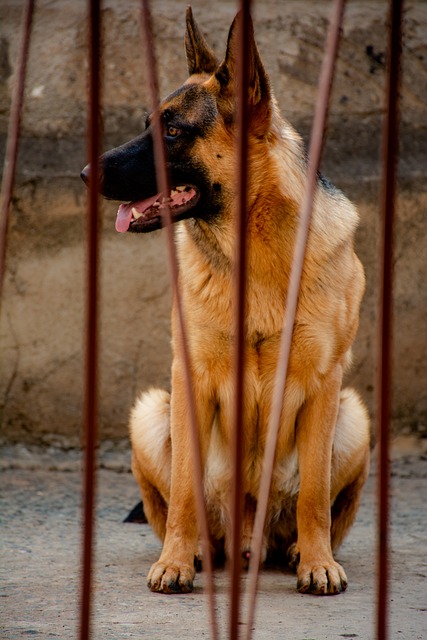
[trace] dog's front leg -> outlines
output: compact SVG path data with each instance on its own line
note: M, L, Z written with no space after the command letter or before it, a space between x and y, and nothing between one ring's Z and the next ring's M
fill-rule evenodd
M320 390L306 402L298 417L296 437L297 441L300 479L300 489L297 506L297 523L298 537L296 551L299 556L299 562L297 570L298 583L297 588L301 593L326 594L336 594L346 589L347 579L343 568L334 560L331 547L331 512L330 489L332 447L339 404L339 396L342 380L342 366L336 366L334 370L323 382Z
M172 372L171 418L171 442L172 460L170 494L164 544L160 559L151 567L147 580L149 588L153 591L168 593L187 593L192 591L195 572L194 560L198 550L198 527L193 484L194 478L188 404L183 376L183 365L175 360ZM201 403L203 412L198 405L198 424L204 424L214 416L209 402ZM201 452L204 459L205 448L202 442Z

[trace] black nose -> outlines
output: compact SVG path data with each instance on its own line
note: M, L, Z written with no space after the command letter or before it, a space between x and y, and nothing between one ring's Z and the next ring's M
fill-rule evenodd
M90 164L88 164L82 171L80 175L82 179L85 183L87 186L89 183L90 173L91 169L90 168Z

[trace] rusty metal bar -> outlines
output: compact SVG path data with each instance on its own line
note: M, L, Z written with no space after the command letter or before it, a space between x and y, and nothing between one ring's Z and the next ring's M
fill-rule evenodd
M212 636L214 640L218 639L218 630L215 606L215 595L212 560L206 507L204 499L203 482L203 472L194 395L192 383L191 360L188 344L188 338L185 323L185 315L179 288L179 278L178 267L171 214L166 200L162 208L162 223L165 228L169 260L169 267L174 296L174 303L177 309L181 339L181 346L185 372L185 380L190 420L189 424L193 451L194 471L194 486L197 510L203 548L203 564L206 575ZM157 180L159 189L164 194L169 194L169 183L159 110L159 94L156 65L152 34L152 21L149 0L142 0L142 25L148 66L151 100L153 113L152 117L153 137Z
M318 178L318 169L321 156L330 95L344 9L345 0L335 0L326 43L325 53L320 74L312 131L310 141L306 189L301 206L284 316L282 334L266 443L252 542L252 555L250 561L248 603L248 621L246 629L246 639L251 639L255 611L256 591L260 564L263 533L268 504L275 453L279 429L295 315L310 223L314 196Z
M383 136L383 177L381 207L382 219L381 248L381 282L379 320L378 324L379 341L377 402L379 443L379 469L378 484L379 506L378 535L378 584L377 633L378 640L388 640L388 623L389 589L388 585L389 565L389 443L392 403L392 353L393 291L393 254L396 182L398 147L398 112L400 71L401 31L403 8L403 0L390 0L390 14L386 100L386 112Z
M21 26L21 41L17 64L16 79L12 95L10 114L1 188L0 235L0 299L1 299L5 270L7 237L9 210L12 197L15 179L21 117L24 94L27 65L33 15L34 11L34 0L27 0L23 12Z
M96 477L96 452L98 425L98 375L97 371L98 355L98 305L99 277L98 273L99 253L99 240L98 233L100 217L99 206L99 180L98 161L100 154L100 128L99 124L100 102L101 17L100 0L88 0L89 28L89 64L90 74L88 132L89 138L88 151L89 161L92 168L90 173L89 184L87 231L87 270L86 309L86 357L85 380L85 411L84 416L85 438L84 502L83 509L84 526L83 531L83 561L80 621L80 640L88 640L90 636L90 627L92 596L92 587Z
M230 576L231 580L230 625L230 640L237 640L239 636L239 622L242 560L241 555L241 535L243 503L243 491L242 472L244 453L244 386L245 354L246 268L247 246L246 230L247 226L248 156L248 140L249 120L248 115L249 63L249 31L251 23L250 8L250 0L241 0L238 27L238 64L237 93L237 155L238 169L236 215L236 235L234 276L235 304L234 308L235 320L234 334L235 338L234 368L235 380L234 392L235 396L233 428L232 452L233 473L231 495L231 512L232 516Z

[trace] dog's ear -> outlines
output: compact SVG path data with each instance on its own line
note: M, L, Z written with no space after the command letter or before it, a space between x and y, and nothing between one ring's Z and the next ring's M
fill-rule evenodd
M188 70L190 76L194 74L213 74L218 66L217 59L207 43L194 19L191 6L187 6L186 21L185 45L186 49Z
M251 120L251 131L256 135L264 136L269 127L272 113L272 97L269 80L261 60L255 40L253 24L250 18L248 37L248 62L247 71L249 80L248 103ZM239 41L242 24L242 15L238 13L231 26L229 33L225 58L215 73L221 88L221 97L230 100L235 96L238 73L238 57Z

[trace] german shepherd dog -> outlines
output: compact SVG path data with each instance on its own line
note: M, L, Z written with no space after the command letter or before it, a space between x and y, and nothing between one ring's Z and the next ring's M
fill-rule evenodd
M352 246L359 215L346 196L319 176L300 291L263 542L263 561L273 553L287 560L297 573L297 588L302 593L337 594L348 586L344 569L334 560L333 551L342 541L354 520L369 467L369 421L366 409L354 390L342 388L343 375L351 360L351 349L358 326L359 309L365 286L363 269ZM224 60L220 64L201 33L189 8L187 12L185 43L190 78L160 104L160 113L170 181L173 188L168 197L173 222L178 223L176 237L179 266L179 282L187 325L210 535L213 548L229 551L231 462L230 457L233 405L233 260L235 217L236 155L235 89L238 19L231 26ZM241 544L242 558L248 558L256 505L298 214L306 183L307 161L301 137L280 114L251 29L248 104L250 120L248 161L250 172L247 199L247 228L248 242L243 474L245 505ZM176 308L172 309L172 340L173 352L171 393L153 388L139 397L131 413L132 470L140 488L147 520L163 542L162 554L147 575L151 591L169 593L192 591L199 538L195 501L187 403ZM117 231L146 232L161 228L161 206L164 196L158 193L154 163L151 115L147 117L145 132L133 140L104 154L100 159L102 175L101 193L107 198L121 201L116 222ZM89 166L83 172L83 179L88 182Z

